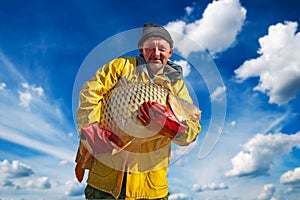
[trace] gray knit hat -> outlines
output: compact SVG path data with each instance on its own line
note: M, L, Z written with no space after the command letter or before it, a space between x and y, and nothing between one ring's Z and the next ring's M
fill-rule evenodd
M171 48L173 47L173 41L170 34L164 27L157 24L155 24L149 23L151 24L146 24L143 26L142 35L142 36L138 43L138 46L142 46L143 42L149 38L152 37L160 37L164 39L170 44Z

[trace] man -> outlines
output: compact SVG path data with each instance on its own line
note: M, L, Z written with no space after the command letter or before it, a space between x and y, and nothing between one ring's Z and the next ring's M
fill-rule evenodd
M116 86L121 77L133 82L138 78L139 82L148 82L153 78L157 76L164 76L170 82L172 94L192 102L182 77L182 68L169 60L173 52L173 41L168 31L162 26L155 24L145 24L143 28L143 32L138 44L140 55L136 57L130 57L118 58L108 63L98 70L93 78L84 85L80 93L80 105L77 114L77 121L78 129L86 135L93 135L91 140L95 139L94 132L98 132L101 137L96 139L102 144L97 146L98 152L102 152L106 155L113 143L121 148L124 147L123 141L114 133L101 129L98 124L101 113L99 113L103 104L103 96ZM82 181L84 170L88 168L89 172L85 193L86 199L168 199L168 183L166 178L168 167L163 165L152 170L148 170L138 172L134 171L127 166L121 170L108 165L93 157L81 140L76 159L77 164L75 169L78 180ZM169 162L171 141L179 145L187 145L195 140L201 129L200 125L198 121L186 121L182 123L177 120L169 109L154 102L146 102L140 107L141 113L136 116L143 124L147 125L151 121L156 121L157 125L161 124L161 119L155 119L150 117L149 112L152 108L159 114L167 118L159 137L142 145L140 152L152 151L156 148L167 148L167 151L157 165L164 162ZM139 66L147 66L143 72Z

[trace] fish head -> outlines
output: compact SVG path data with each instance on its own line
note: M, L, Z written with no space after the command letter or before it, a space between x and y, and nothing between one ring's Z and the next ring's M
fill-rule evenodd
M169 94L167 100L167 102L171 110L179 121L181 122L187 120L199 121L201 118L201 112L199 108L193 104L181 98L175 96L171 94Z

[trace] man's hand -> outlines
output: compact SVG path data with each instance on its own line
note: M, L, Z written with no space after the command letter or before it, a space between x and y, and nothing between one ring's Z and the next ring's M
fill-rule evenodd
M113 147L111 143L112 142L116 144L117 146L122 147L124 144L120 138L118 136L111 132L107 130L100 128L98 121L88 125L81 128L81 139L83 140L87 140L87 141L92 149L93 152L90 152L94 154L104 153L112 151Z
M76 177L79 182L82 182L84 175L85 171L85 167L86 165L92 157L92 154L98 154L102 153L111 152L113 148L111 142L115 143L117 146L121 147L124 145L120 138L116 135L109 131L100 128L98 121L88 125L81 128L81 134L80 136L83 141L87 141L92 151L90 153L81 141L77 152L75 163L76 161L75 171Z
M178 134L181 134L185 132L188 128L189 127L184 124L180 123L171 110L164 106L156 102L153 102L149 101L144 103L140 106L140 112L142 113L137 115L138 118L145 126L150 125L148 126L151 130L152 129L156 128L152 126L158 126L165 130L159 133L164 133L172 139Z

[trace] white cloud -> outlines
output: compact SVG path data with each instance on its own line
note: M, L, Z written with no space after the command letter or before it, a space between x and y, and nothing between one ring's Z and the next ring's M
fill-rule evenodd
M226 87L222 87L221 86L217 87L211 94L210 97L212 101L219 101L219 102L223 100L224 98L225 93L226 89Z
M38 96L43 96L44 95L44 91L42 87L32 87L32 90L37 93Z
M236 127L236 121L232 121L231 120L230 125L234 127L235 125Z
M220 0L218 1L214 1L208 5L203 14L201 19L199 19L191 23L187 24L183 21L179 20L171 22L167 24L166 28L170 30L175 42L176 47L182 54L186 56L193 52L200 51L203 47L208 50L213 55L220 52L224 51L230 47L235 43L237 36L241 29L246 17L246 9L241 6L239 0ZM190 39L194 41L199 45L192 46L186 41ZM177 35L171 32L173 31L181 34L181 36ZM186 35L187 37L182 37L182 35Z
M0 170L1 178L14 178L27 177L33 174L34 174L33 170L27 165L18 161L13 161L10 164L8 160L4 160L3 162L0 162Z
M69 138L74 137L74 133L73 132L69 132L68 135L68 137L71 137Z
M207 185L203 185L195 184L193 185L192 190L195 192L213 191L219 190L223 190L228 189L228 185L227 187L224 183L217 184L215 183L211 183Z
M273 196L275 192L275 186L272 184L267 184L265 185L264 185L263 189L259 196L258 197L259 200L270 200Z
M0 186L3 187L11 187L16 186L14 184L10 179L2 177L4 178L0 179Z
M0 83L0 90L4 90L6 88L6 84L4 83Z
M184 193L174 193L176 194L172 194L167 198L170 200L186 200L190 199L188 195Z
M239 68L235 70L236 77L242 81L251 77L259 77L259 84L253 89L266 93L269 97L269 103L275 103L279 105L285 104L296 96L297 93L300 89L300 59L298 53L300 50L300 32L296 33L298 24L295 22L285 22L284 24L280 23L270 26L267 35L259 39L260 48L258 52L260 55L258 58L249 60L243 63Z
M20 104L25 107L29 107L30 104L34 97L35 98L39 98L44 95L44 91L42 87L35 87L34 85L30 85L27 83L23 83L21 84L25 91L26 92L22 92L18 91L19 95Z
M28 83L25 82L21 84L23 88L28 89L30 89L30 87Z
M183 68L183 77L187 77L189 74L191 70L191 66L189 65L187 61L183 60L176 61L176 60L173 62L179 65Z
M28 92L19 92L19 96L20 104L25 107L28 107L29 106L32 99L32 95Z
M191 14L193 11L193 7L189 7L189 6L185 8L185 10L187 14L187 15L191 15Z
M280 182L284 184L287 184L296 185L300 186L300 167L299 167L292 170L288 171L283 174L280 178Z
M20 186L23 187L31 189L47 189L51 188L51 186L50 179L47 177L39 177L41 178L32 179L27 181L24 186Z
M295 147L300 149L300 131L297 134L291 135L279 133L277 134L269 134L267 135L257 134L244 145L243 146L243 150L238 153L231 161L233 168L224 175L229 176L248 176L253 177L261 175L268 175L269 171L274 159L281 155L287 154Z
M85 184L81 183L77 182L79 181L73 180L71 180L66 182L66 188L65 195L70 196L79 196L83 195L83 191L85 187Z
M3 160L0 164L0 184L3 188L14 187L20 189L48 189L51 187L50 180L48 177L39 177L33 176L36 174L35 173L31 167L27 165L16 160L12 161L10 164L8 160Z

